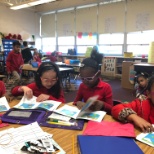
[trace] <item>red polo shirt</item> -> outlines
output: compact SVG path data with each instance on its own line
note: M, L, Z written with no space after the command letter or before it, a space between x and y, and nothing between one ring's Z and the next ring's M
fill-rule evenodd
M7 71L10 72L17 71L19 74L21 72L20 68L22 64L23 65L24 64L23 59L21 53L15 53L12 49L11 53L10 51L6 60Z
M147 99L142 101L138 99L137 99L133 100L133 101L129 103L125 103L119 104L113 107L112 110L112 116L115 118L121 120L118 118L120 113L121 113L123 109L128 108L129 108L136 112L136 114L152 124L154 124L154 108L153 104L150 99Z
M45 87L39 88L37 87L36 83L32 83L26 86L29 87L31 90L32 88L33 94L33 95L37 97L41 94L45 94L50 95L49 99L47 100L51 100L58 101L64 103L65 102L64 97L64 95L62 89L59 97L60 98L56 98L52 96L52 91L50 94L48 91ZM12 95L16 96L23 95L23 92L18 91L18 90L20 86L16 86L18 87L14 87L12 90Z
M0 97L1 97L6 93L6 89L4 83L5 82L0 81Z
M113 105L112 95L112 91L111 87L108 83L104 82L100 79L99 80L99 81L97 85L95 87L91 88L88 87L83 83L80 84L78 92L76 97L74 101L74 104L75 106L77 101L81 101L86 102L90 96L91 97L97 95L100 97L97 99L104 102L104 111L108 112L109 113L110 113Z

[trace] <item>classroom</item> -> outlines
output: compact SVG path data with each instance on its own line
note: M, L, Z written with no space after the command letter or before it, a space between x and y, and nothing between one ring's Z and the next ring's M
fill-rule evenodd
M142 154L152 154L154 145L153 136L154 129L153 125L154 121L153 111L154 97L154 75L154 17L153 0L31 0L0 0L0 120L0 153L7 153L11 151L15 153L32 153L83 154L121 153ZM131 148L128 148L128 143Z

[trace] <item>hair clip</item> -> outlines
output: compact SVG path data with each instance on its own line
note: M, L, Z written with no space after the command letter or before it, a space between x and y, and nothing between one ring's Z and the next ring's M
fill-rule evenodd
M43 65L46 66L51 66L52 67L54 65L48 64Z

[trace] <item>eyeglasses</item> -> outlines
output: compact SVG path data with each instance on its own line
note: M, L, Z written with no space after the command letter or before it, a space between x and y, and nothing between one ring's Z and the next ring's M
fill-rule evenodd
M99 71L98 72L97 71L93 77L81 77L79 73L79 78L83 81L93 81L94 79L97 75Z
M50 79L42 78L41 79L42 81L47 83L52 82L56 82L57 80L57 78Z

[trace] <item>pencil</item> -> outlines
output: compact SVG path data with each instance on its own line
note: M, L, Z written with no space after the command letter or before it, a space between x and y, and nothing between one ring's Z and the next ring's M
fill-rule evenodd
M62 125L67 126L71 126L71 124L62 123L54 122L48 122L47 120L47 123L57 125Z
M75 146L74 148L75 140L74 142L75 138L74 140L74 134L72 137L72 154L75 154L75 148L74 150Z

